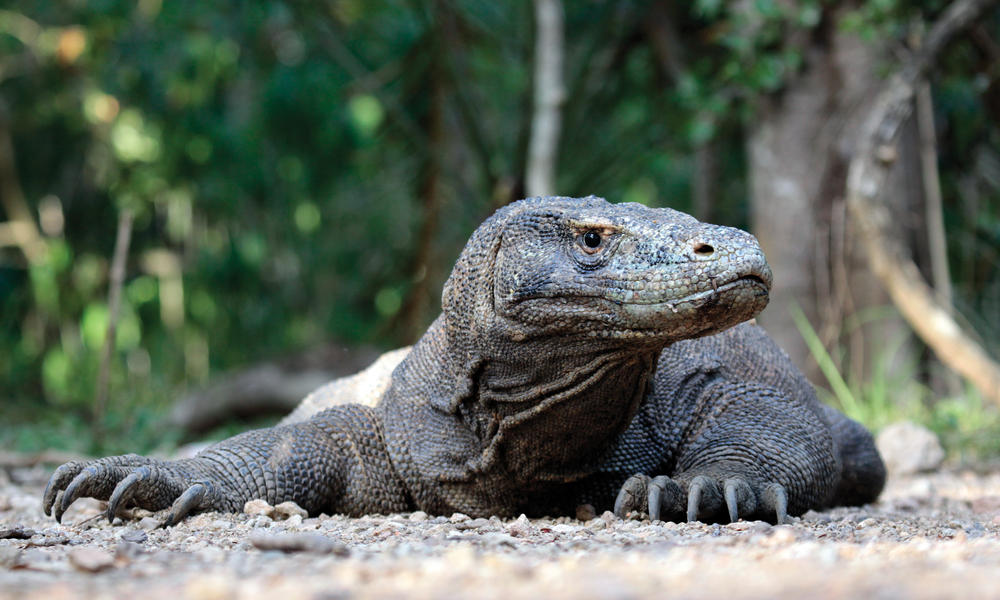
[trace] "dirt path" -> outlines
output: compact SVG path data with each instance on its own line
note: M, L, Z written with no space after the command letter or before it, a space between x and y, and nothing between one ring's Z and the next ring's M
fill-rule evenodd
M430 517L422 513L352 519L336 517L274 519L264 515L202 514L170 529L150 529L152 518L111 526L99 517L100 502L80 501L68 512L61 526L41 514L39 498L47 471L35 468L0 471L0 570L0 598L123 598L176 599L395 597L439 598L461 596L480 598L629 598L650 597L831 598L852 596L886 598L1000 598L1000 473L947 472L891 481L879 505L812 513L779 528L755 521L720 525L622 522L608 514L586 521L567 519L508 520ZM259 548L305 548L300 553Z

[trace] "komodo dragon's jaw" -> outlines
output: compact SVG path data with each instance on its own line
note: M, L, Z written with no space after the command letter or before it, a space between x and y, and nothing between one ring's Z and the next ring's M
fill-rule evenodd
M718 332L755 316L766 306L773 275L755 238L742 230L702 223L681 212L665 208L651 208L638 204L611 204L597 197L581 199L563 198L521 202L497 213L470 241L463 255L467 269L457 268L445 292L444 305L454 324L467 319L476 311L469 310L469 299L448 297L467 288L468 277L492 277L492 297L472 300L478 308L476 323L489 323L491 340L505 333L513 342L557 336L564 341L572 337L620 340L632 345L646 341L655 346Z

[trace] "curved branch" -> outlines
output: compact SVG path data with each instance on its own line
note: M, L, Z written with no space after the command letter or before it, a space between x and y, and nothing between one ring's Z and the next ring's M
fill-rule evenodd
M998 0L959 0L948 7L931 28L921 48L905 62L876 98L863 127L859 147L849 166L847 185L848 206L855 225L862 234L870 266L887 290L897 307L914 330L944 364L965 378L985 396L1000 405L1000 367L973 338L963 332L951 315L950 307L943 305L923 278L902 242L890 232L891 216L888 207L879 200L895 155L896 136L912 110L915 91L941 51L955 35L970 25Z

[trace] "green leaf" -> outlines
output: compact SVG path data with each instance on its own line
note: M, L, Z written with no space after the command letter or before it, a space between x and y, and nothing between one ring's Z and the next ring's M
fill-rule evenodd
M402 295L398 289L391 287L386 287L379 290L376 295L374 301L375 307L379 314L384 317L389 317L397 313L402 305Z
M720 15L725 4L722 0L696 0L694 3L694 13L708 19L714 19Z
M819 24L822 16L822 11L819 4L807 3L800 8L798 15L798 20L800 25L805 27L812 28Z
M111 132L111 141L116 157L125 162L153 162L159 158L161 150L159 131L154 127L147 124L141 113L135 109L125 109L118 117L113 124Z
M352 122L361 135L365 137L371 137L384 119L384 111L381 104L377 98L371 95L359 95L354 97L349 101L348 108Z
M42 364L42 379L46 392L50 395L60 399L65 398L69 393L72 368L70 358L60 345L47 352Z
M321 215L318 207L313 202L302 202L295 208L294 219L295 223L300 232L306 234L310 234L318 230L321 224Z

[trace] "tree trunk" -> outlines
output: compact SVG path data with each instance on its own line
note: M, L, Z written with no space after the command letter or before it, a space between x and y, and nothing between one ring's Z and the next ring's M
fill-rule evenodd
M770 306L761 316L759 321L814 381L820 375L792 318L790 308L798 305L829 347L845 350L831 355L844 360L838 366L864 378L881 355L901 344L908 334L904 323L894 312L871 323L872 309L891 306L891 301L869 269L860 238L847 217L845 198L845 173L859 130L858 114L880 82L876 70L883 50L837 27L838 14L833 13L828 27L817 33L805 50L805 68L779 94L763 99L748 138L748 153L753 226L776 276ZM893 186L894 193L885 199L900 215L913 214L904 186ZM899 156L898 165L918 165L919 155Z
M563 48L563 8L560 0L535 0L536 16L536 40L534 82L534 110L526 177L527 192L529 196L546 196L556 194L556 170L558 142L561 125L561 108L564 98L562 78Z

